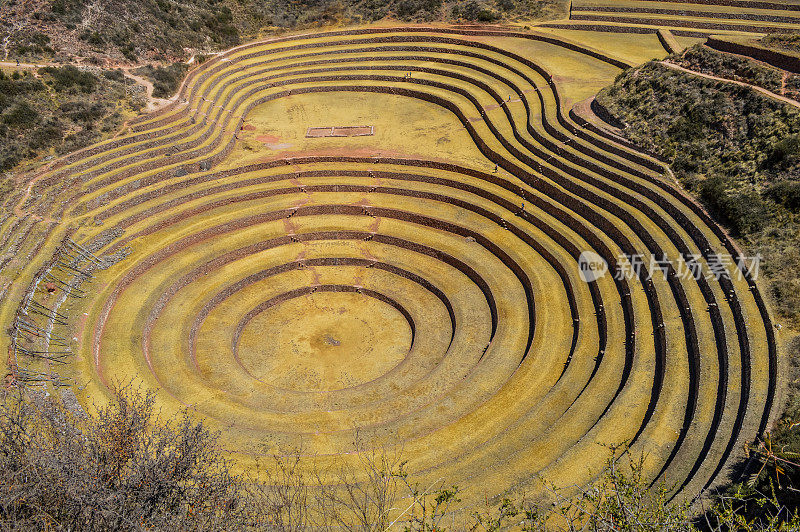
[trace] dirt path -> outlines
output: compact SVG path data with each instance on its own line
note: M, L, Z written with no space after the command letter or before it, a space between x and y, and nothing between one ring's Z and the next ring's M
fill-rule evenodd
M42 67L49 66L60 66L60 64L47 62L39 63L21 63L17 64L16 61L0 61L0 67L15 68L31 70L36 70Z
M743 82L738 81L706 74L689 69L683 67L666 61L659 62L663 65L673 69L709 79L722 82L734 84L741 86L750 88L778 101L800 108L800 102L784 96L772 92L764 88Z
M137 83L145 87L147 104L146 102L145 112L151 112L157 110L174 101L177 95L169 99L157 98L153 97L153 84L147 79L130 72L130 67L121 68L125 73L125 75ZM34 178L28 181L25 191L21 199L14 205L13 210L16 216L21 218L29 214L23 208L23 207L32 194L32 190L36 183L46 175L48 169L59 160L57 159L36 169ZM47 66L62 66L65 64L59 63L46 62L38 63L18 63L15 61L0 61L0 67L5 67L31 70L35 70ZM47 222L56 221L51 219L33 215L34 219ZM76 63L75 66L81 66ZM120 131L124 130L124 126Z
M29 214L37 221L56 221L49 219L45 220L40 216L25 212L22 207L26 204L32 193L32 189L36 182L44 177L46 173L42 173L28 182L25 192L21 199L14 205L13 210L14 214L19 218L23 218Z
M130 67L127 67L122 69L127 77L131 78L139 84L145 87L147 104L146 102L145 112L150 112L158 110L172 102L177 98L177 94L170 99L156 98L153 95L154 87L152 82L146 78L133 74Z
M122 69L126 76L145 88L146 100L145 112L151 112L160 109L173 101L175 97L168 99L153 97L154 88L152 82L146 78L133 74L131 69L135 67L123 67ZM67 63L54 63L50 62L34 63L21 63L17 64L16 61L0 61L0 67L24 69L27 70L37 70L40 68L48 66L63 66ZM79 64L74 64L74 66L82 66Z

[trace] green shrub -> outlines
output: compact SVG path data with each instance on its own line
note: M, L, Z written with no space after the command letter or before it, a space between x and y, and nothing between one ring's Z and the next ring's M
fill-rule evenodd
M800 181L794 181L784 180L776 183L772 185L765 191L765 195L773 201L786 207L791 210L796 211L800 210Z
M52 118L37 126L28 136L28 146L35 150L40 150L45 149L54 144L62 138L63 134L63 128L57 119Z
M110 132L121 123L120 116L126 96L123 72L118 70L106 71L99 76L70 67L47 67L40 70L41 80L35 78L28 72L16 76L0 73L0 171L9 170L25 159L46 153L53 149L58 153L78 149L97 141L104 134ZM101 122L103 127L96 127Z
M420 18L429 19L433 16L434 12L440 8L442 4L441 0L401 0L396 4L395 13L399 18L408 20Z
M137 61L138 57L132 44L130 44L121 49L121 52L126 59L132 62Z
M689 69L729 79L733 79L763 87L774 92L780 92L782 87L784 72L776 68L743 57L714 50L699 43L680 54L673 55L668 59Z
M169 97L176 92L181 82L184 75L188 69L187 65L183 63L175 63L168 66L156 66L148 65L134 70L135 74L144 76L150 79L154 84L153 96L163 98Z
M15 71L11 76L7 76L0 70L0 94L10 100L10 98L45 90L45 86L40 81L30 77L24 77Z
M458 5L454 6L452 11L454 17L461 18L471 21L486 22L493 22L501 17L497 14L484 6L473 0L471 0L463 5Z
M86 29L79 35L80 39L85 41L90 44L97 46L103 45L104 40L98 31L93 31Z
M758 231L766 225L768 217L768 211L766 205L761 197L757 192L750 190L738 190L732 189L732 181L718 176L705 180L701 186L700 193L702 199L739 235L743 235Z
M766 163L769 167L787 167L800 161L800 134L795 134L782 139L775 143Z
M80 13L84 6L84 0L54 0L50 7L52 13L60 19L65 20L65 19L74 22L80 22Z
M795 52L800 52L800 34L770 34L761 39L761 43L766 46Z
M44 67L39 69L40 75L48 75L52 80L54 89L59 92L64 91L73 87L77 87L84 92L92 92L97 84L97 78L91 73L87 71L82 71L71 65L67 65L60 67Z
M74 121L87 122L92 122L104 117L107 111L105 105L97 102L93 103L77 100L79 101L71 101L63 103L60 107L60 111Z
M2 119L4 123L11 127L27 127L33 125L36 121L39 115L37 111L26 102L21 102L13 107L11 110L3 114Z
M107 79L119 82L125 82L125 77L123 71L120 69L115 69L111 70L107 70L103 71L102 75Z

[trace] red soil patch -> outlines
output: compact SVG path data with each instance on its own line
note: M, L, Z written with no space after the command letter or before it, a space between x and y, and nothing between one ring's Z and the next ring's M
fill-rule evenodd
M242 130L247 131L255 131L256 129L256 127L250 124L245 124L247 125L242 126Z
M280 138L276 136L272 135L262 135L255 137L255 141L256 140L263 143L272 144L276 143L280 141Z
M361 199L350 203L351 205L362 206L367 207L371 205L369 201L365 196Z
M283 223L285 230L286 234L290 236L297 234L297 226L291 218L284 218ZM296 207L300 207L302 205L296 205Z

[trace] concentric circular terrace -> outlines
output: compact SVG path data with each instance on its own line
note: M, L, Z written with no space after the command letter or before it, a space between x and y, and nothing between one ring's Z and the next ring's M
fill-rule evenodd
M769 424L777 371L775 342L768 313L755 283L732 263L721 276L685 276L676 270L680 256L697 255L702 266L717 254L738 256L737 247L707 215L663 177L662 165L568 110L614 77L625 63L553 35L465 29L390 28L337 31L248 44L216 57L191 73L173 106L139 120L118 137L64 158L35 176L31 188L10 199L24 215L3 220L3 250L30 249L22 272L35 280L24 299L7 295L2 316L10 324L19 305L62 302L76 356L57 371L69 378L84 405L101 400L114 382L138 379L155 388L166 411L189 406L218 430L243 466L268 453L299 449L322 464L351 459L354 438L403 452L421 478L447 478L469 489L467 500L547 479L561 486L592 480L607 456L599 445L630 441L635 452L646 452L646 474L676 484L675 493L695 494L716 480L731 454ZM36 277L66 236L100 256L129 254L82 285L82 298L59 298ZM611 272L591 283L581 279L577 259L590 250L611 264ZM373 136L305 136L309 127L371 126ZM643 267L626 276L630 261L619 257L641 257Z

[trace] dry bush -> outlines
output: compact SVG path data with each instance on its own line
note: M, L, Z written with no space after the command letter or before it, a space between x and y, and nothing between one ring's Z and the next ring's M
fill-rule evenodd
M644 475L644 456L633 457L619 453L621 447L611 446L611 455L599 481L585 488L576 496L567 499L561 498L556 512L561 519L554 521L560 524L557 529L571 532L581 530L596 532L671 532L694 531L690 502L668 502L672 489L663 482L653 485Z
M318 514L318 527L323 530L345 530L353 532L377 532L386 530L390 523L390 516L398 500L398 488L404 464L395 456L372 449L366 449L360 441L356 443L359 466L342 465L330 473L335 480L333 484L323 481L320 471L315 473L315 482L318 487L315 498Z
M623 447L612 447L607 465L595 483L566 492L550 487L548 503L534 504L509 497L472 514L450 508L459 502L460 490L441 479L422 486L413 479L400 452L392 453L356 442L357 463L319 472L301 467L301 452L276 458L263 483L232 474L229 463L218 445L218 436L185 414L164 420L156 412L154 392L143 393L129 385L118 387L110 404L91 416L69 410L60 400L40 396L0 398L0 530L261 530L275 532L329 531L383 532L504 531L671 532L705 530L720 532L739 530L748 532L800 530L800 520L792 508L774 494L776 484L793 488L782 496L796 495L793 485L786 482L787 458L768 447L761 471L776 478L772 494L729 493L712 498L701 520L692 515L689 504L670 502L671 489L663 484L652 485L644 473L643 458L630 457Z
M310 514L311 488L308 478L301 466L300 451L288 456L274 456L275 467L265 472L267 479L262 483L251 482L248 489L251 507L257 515L264 516L256 521L268 523L269 529L278 532L301 532L312 528L313 519Z
M154 393L141 393L127 385L118 388L110 405L99 410L97 416L82 416L71 413L56 399L23 400L19 398L0 404L0 526L8 530L58 530L223 529L233 525L237 528L254 524L241 480L231 475L227 463L216 447L217 436L185 415L173 420L161 420L154 409Z

